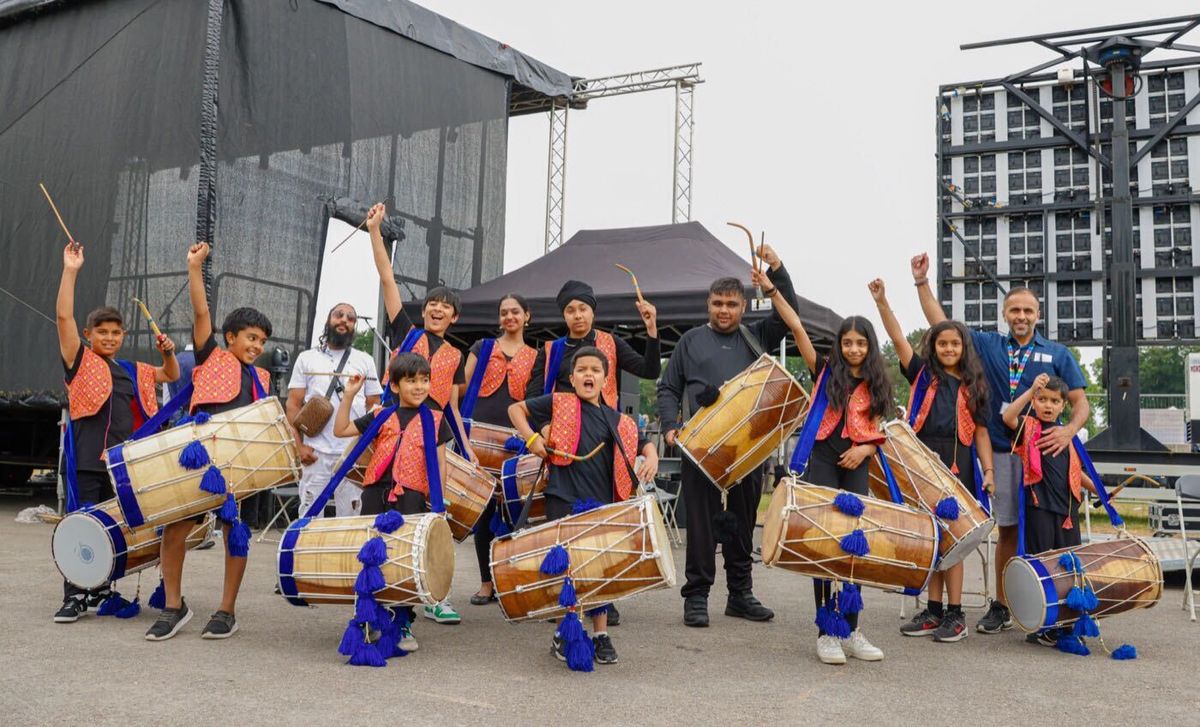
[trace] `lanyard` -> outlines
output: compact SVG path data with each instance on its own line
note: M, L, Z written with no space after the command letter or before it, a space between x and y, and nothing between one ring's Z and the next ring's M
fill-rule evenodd
M1011 340L1008 344L1010 401L1012 400L1033 350L1033 343L1028 344L1028 346L1022 347L1015 346Z

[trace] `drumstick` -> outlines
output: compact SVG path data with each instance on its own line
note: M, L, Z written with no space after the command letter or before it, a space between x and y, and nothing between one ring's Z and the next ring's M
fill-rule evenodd
M369 218L363 218L365 219L340 242L331 250L330 254L335 252L343 245L355 234L361 230L367 222Z
M575 462L583 462L593 457L606 445L602 442L586 455L582 456L567 453L546 446L546 451L552 455L567 458Z
M163 335L152 316L145 303L137 297L131 297L132 301L137 304L146 320L147 320L152 331L157 339Z
M750 250L750 260L753 270L758 271L757 259L754 247L753 233L747 227L735 222L727 222L727 225L735 227L745 232L747 236ZM761 301L762 297L762 292L760 287L755 285L756 299Z
M49 193L45 185L39 182L39 185L60 225L69 241L72 246L77 247L79 246L67 228L63 219Z
M645 300L640 289L637 279L632 270L622 264L616 263L615 267L627 273L630 277L638 299L639 303L645 303Z
M328 376L340 378L350 378L358 374L343 372L312 372L307 375L314 376ZM377 377L369 377L362 379L365 381L378 381Z

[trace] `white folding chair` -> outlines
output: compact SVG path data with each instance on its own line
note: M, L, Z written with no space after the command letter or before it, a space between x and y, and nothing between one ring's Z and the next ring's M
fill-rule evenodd
M682 540L677 521L676 505L679 495L665 490L657 486L657 483L648 483L644 485L645 491L655 497L663 517L668 536L674 547L682 547Z
M281 518L284 522L283 529L289 527L293 521L288 512L288 507L299 500L299 488L295 485L287 485L275 488L271 492L276 501L277 511L268 522L256 540L259 544L265 540L278 542L274 539L268 539L267 535Z
M1189 555L1190 547L1185 521L1184 500L1186 496L1189 500L1200 499L1200 475L1189 474L1179 477L1175 484L1175 493L1179 519L1179 530L1184 548L1185 580L1185 592L1182 609L1190 611L1190 622L1196 622L1196 593L1193 589L1192 577L1192 571L1200 554L1200 547Z

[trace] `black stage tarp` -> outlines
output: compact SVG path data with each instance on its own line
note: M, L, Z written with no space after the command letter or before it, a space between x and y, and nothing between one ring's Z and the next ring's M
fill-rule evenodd
M497 302L507 293L516 292L528 298L534 315L527 337L541 341L564 334L565 328L555 297L563 282L573 278L592 284L598 300L595 326L634 336L645 336L635 307L636 297L629 276L613 265L618 262L634 271L645 298L655 306L663 348L668 350L688 328L707 323L706 294L711 283L721 276L736 276L749 283L749 265L697 221L680 224L601 230L581 230L561 246L525 266L461 293L462 313L449 334L463 344L497 332ZM798 311L816 345L827 348L842 319L834 311L801 297ZM747 310L747 320L756 320L770 312ZM799 261L794 259L789 269L795 277Z

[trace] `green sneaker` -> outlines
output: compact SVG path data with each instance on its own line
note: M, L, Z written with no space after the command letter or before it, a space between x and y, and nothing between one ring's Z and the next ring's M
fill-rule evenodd
M457 624L461 622L461 617L458 612L454 609L448 598L433 606L424 606L424 616L440 624Z

